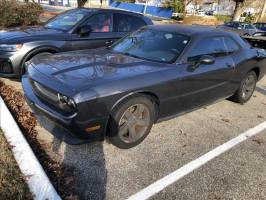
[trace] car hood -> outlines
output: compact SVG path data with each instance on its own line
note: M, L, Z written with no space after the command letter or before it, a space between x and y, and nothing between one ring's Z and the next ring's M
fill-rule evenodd
M55 35L63 33L63 32L58 30L50 29L43 27L30 27L26 28L16 28L0 30L0 43L5 43L5 42L9 43L14 42L24 42L24 40L26 40L30 38L42 38L46 36L52 36L54 37Z
M47 77L51 78L62 83L72 90L81 90L90 88L96 85L103 84L108 84L108 82L127 78L138 75L141 75L165 69L167 65L162 63L158 63L147 61L117 53L114 53L106 49L100 49L70 52L62 53L43 57L32 60L32 65L36 70L40 72Z

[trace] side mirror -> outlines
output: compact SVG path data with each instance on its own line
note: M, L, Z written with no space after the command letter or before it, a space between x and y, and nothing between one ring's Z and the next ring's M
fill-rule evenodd
M199 64L210 65L215 63L215 58L213 56L205 55L201 57L199 62L201 63Z
M188 69L189 71L193 71L197 69L201 64L206 65L210 65L214 63L215 63L215 58L211 56L207 55L204 55L202 56L189 57L188 60L188 65L189 63Z
M80 36L81 37L88 36L92 31L92 29L90 25L84 25L80 27L77 32Z

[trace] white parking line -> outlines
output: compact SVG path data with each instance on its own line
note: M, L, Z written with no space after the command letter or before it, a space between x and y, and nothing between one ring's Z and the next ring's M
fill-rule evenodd
M261 86L257 86L256 89L257 91L265 95L266 95L266 88L265 88Z
M243 142L249 138L261 132L266 129L266 121L262 123L253 128L252 128L241 134L235 138L219 146L207 153L193 161L192 161L175 171L152 184L135 194L128 198L128 200L144 200L149 198L156 194L168 186L179 180L193 171L197 169L211 160L224 153L232 148L237 145Z

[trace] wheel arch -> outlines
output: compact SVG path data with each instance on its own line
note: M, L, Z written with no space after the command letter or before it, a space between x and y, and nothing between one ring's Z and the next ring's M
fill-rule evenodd
M115 103L112 107L110 113L113 113L121 104L129 99L137 97L142 96L149 98L153 103L154 101L156 116L156 120L158 119L160 108L160 101L158 95L155 94L155 93L148 91L137 91L135 92L134 92L127 94L122 97L117 101Z
M43 47L38 47L31 50L26 54L20 64L21 68L21 74L23 74L23 72L25 69L24 65L25 63L26 62L32 58L36 55L40 53L48 52L49 53L56 53L60 52L60 49L56 47L50 46L41 46Z
M257 77L258 80L260 76L260 68L259 67L255 67L253 68L249 71L254 71L256 73Z

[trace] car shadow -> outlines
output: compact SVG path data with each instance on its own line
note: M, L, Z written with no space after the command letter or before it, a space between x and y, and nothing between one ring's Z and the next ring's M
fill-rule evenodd
M71 168L74 169L74 177L75 191L78 195L80 199L90 199L101 200L106 198L106 192L107 172L105 164L105 159L103 149L103 142L95 142L87 144L79 145L69 145L56 138L54 138L52 145L53 151L57 152L56 151L60 149L60 145L65 145L63 152L63 159L62 164Z
M59 133L61 137L63 130L56 127L51 123L49 123L48 119L42 116L38 115L37 118L42 127L54 135L51 144L51 149L52 153L58 156L59 155L61 163L68 168L73 169L74 181L74 185L73 187L75 192L78 196L80 200L87 199L99 200L106 199L106 190L107 176L107 172L104 153L103 148L103 142L92 142L88 144L74 145L70 145L62 141L63 138L59 138Z

